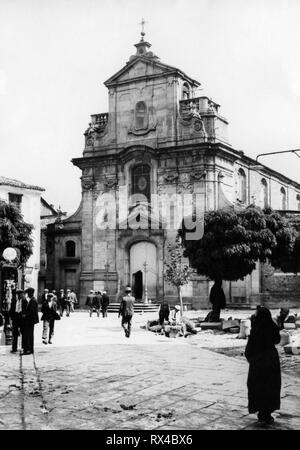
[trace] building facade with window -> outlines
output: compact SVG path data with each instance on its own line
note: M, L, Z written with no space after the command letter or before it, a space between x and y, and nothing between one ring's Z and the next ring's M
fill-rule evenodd
M27 184L20 181L4 177L0 177L0 198L8 202L14 203L20 210L26 223L30 223L34 227L32 232L33 244L33 253L28 260L26 266L25 271L24 288L31 286L35 289L35 295L38 291L38 275L40 267L40 214L41 210L40 205L41 199L41 195L44 190L43 188L36 186ZM20 287L21 285L22 273L18 275Z
M49 285L47 277L48 271L49 266L47 258L47 226L57 221L59 221L63 218L66 218L67 214L59 209L61 208L56 209L53 204L49 204L43 197L41 197L40 210L40 269L38 279L38 297L40 298L43 293L44 289Z
M300 210L300 185L265 166L258 168L255 161L232 147L227 136L228 122L221 114L219 104L198 92L201 84L177 68L164 63L150 50L151 44L142 39L135 46L137 51L121 69L104 83L108 91L108 112L92 115L88 129L84 132L85 142L83 156L72 161L81 171L82 202L74 216L48 227L49 255L57 272L52 282L63 287L74 285L83 303L89 290L107 288L112 299L116 299L128 284L132 286L136 299L144 299L146 294L152 302L158 302L165 298L172 302L177 302L176 292L163 279L164 262L168 256L167 245L175 240L178 222L178 202L182 201L187 208L198 202L202 215L207 210L254 203L263 207L269 205L275 209L286 210ZM227 299L234 304L257 302L267 286L262 274L263 269L259 267L251 276L240 282L226 284ZM184 299L194 307L207 307L210 281L195 274L183 291Z

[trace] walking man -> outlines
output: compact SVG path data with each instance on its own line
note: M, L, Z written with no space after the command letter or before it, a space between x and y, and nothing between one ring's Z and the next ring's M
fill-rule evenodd
M12 342L12 348L11 353L16 353L18 345L18 337L22 334L22 343L24 339L23 334L23 321L22 314L24 314L27 306L27 302L25 298L23 290L18 289L16 292L16 298L13 298L11 305L11 308L9 312L10 317L12 321L12 333L13 337Z
M41 309L42 313L43 314L41 319L43 322L43 327L42 340L44 344L52 344L51 340L54 334L54 324L56 319L57 309L57 303L55 299L57 297L50 293L49 292L47 299L43 304ZM48 334L49 331L49 339L47 338Z
M108 296L106 291L103 291L102 296L101 306L103 318L106 317L107 317L107 310L109 303L109 296Z
M42 303L47 300L47 297L49 293L49 290L48 289L44 289L44 291L42 295L41 300Z
M97 313L98 318L99 317L100 303L100 301L97 309L97 300L95 295L94 290L90 290L90 292L87 297L86 302L86 306L90 307L89 308L89 314L91 318L94 310L95 309Z
M74 306L77 302L77 298L76 294L72 288L71 291L69 295L70 307L70 311L73 312L75 311Z
M135 299L131 294L131 289L130 287L126 287L125 291L126 295L122 298L120 305L119 312L119 317L122 316L121 325L124 330L125 334L125 336L129 338L131 333L132 317L133 317L134 309L134 303Z
M33 354L34 350L34 325L39 322L38 311L38 304L36 299L34 296L34 289L30 287L25 290L25 296L27 303L25 311L23 316L24 320L24 326L23 331L24 335L23 346L23 351L24 349L23 355Z
M71 290L69 289L67 289L66 296L65 304L66 306L66 316L68 317L70 316L71 304L70 298Z
M61 318L62 317L64 312L66 309L66 295L64 291L64 289L60 289L60 291L58 295L58 306L57 304L60 314Z

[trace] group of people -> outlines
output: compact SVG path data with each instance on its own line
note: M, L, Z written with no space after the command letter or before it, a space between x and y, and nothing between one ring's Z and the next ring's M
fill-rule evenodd
M14 298L12 298L11 306L9 311L9 315L12 323L12 353L16 353L18 349L18 337L21 336L21 340L22 354L25 355L33 354L34 350L34 325L39 322L38 309L38 304L34 294L34 289L30 287L25 290L18 289Z
M102 312L103 318L107 317L107 311L109 304L109 296L108 296L106 291L98 291L90 290L90 292L86 300L86 305L89 309L89 314L91 318L94 311L95 312L96 312L98 318L100 315L100 311Z
M48 289L44 289L44 292L42 296L42 305L48 298L53 298L53 301L56 301L57 309L61 317L62 317L65 311L68 318L70 316L70 312L74 312L75 306L78 302L76 294L73 289L67 289L65 293L65 289L60 289L59 293L57 294L56 290L49 291Z

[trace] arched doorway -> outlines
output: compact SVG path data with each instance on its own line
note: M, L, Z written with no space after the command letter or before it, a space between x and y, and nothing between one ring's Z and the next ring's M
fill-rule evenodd
M142 241L132 245L130 248L130 278L132 281L132 286L134 294L137 300L144 300L145 286L147 286L148 299L156 300L157 292L157 256L156 247L152 242Z
M143 297L143 272L140 270L138 270L138 271L132 274L132 290L134 297L138 300L142 299Z

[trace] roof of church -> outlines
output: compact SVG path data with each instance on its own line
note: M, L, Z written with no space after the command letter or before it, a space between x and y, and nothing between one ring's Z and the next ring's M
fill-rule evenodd
M0 185L4 185L9 186L26 189L37 190L41 191L45 191L45 189L38 186L34 185L27 184L18 180L13 179L1 176L0 177Z
M104 83L105 87L116 83L118 78L138 61L142 61L152 65L152 66L156 66L171 74L175 73L179 75L184 79L190 82L192 85L199 86L202 84L187 75L181 70L175 67L161 62L159 58L150 51L146 50L152 45L147 42L143 40L144 33L142 34L142 38L139 43L134 45L138 48L142 46L143 50L142 54L137 53L131 56L130 59L123 68L113 75L107 80ZM154 76L159 76L162 74L157 74ZM128 82L129 80L124 81Z

